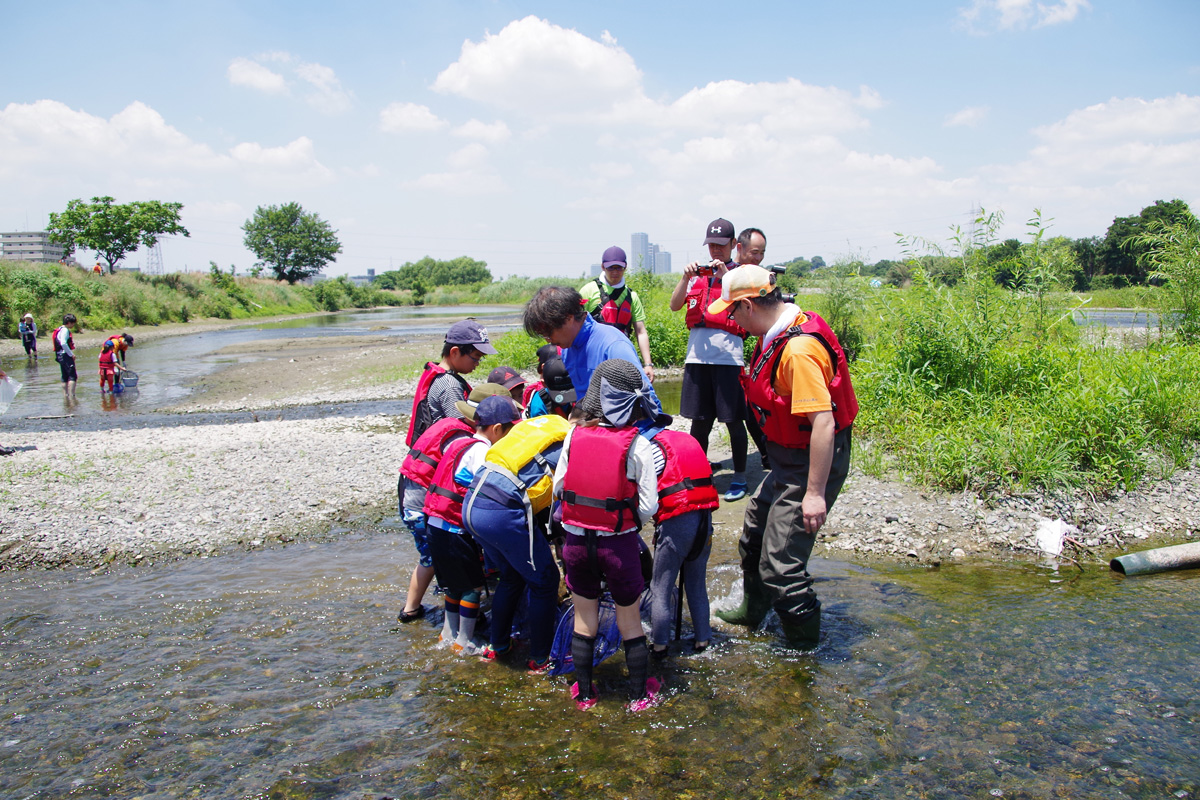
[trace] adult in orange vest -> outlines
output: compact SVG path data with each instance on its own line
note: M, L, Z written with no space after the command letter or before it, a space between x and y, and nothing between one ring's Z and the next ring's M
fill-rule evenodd
M841 489L849 469L852 425L858 408L845 357L835 334L820 317L784 299L770 271L748 264L726 278L721 297L708 307L709 314L726 314L759 340L746 389L747 400L765 435L772 469L748 504L739 545L743 574L743 600L739 607L716 615L725 621L757 628L772 606L778 612L786 639L795 646L814 647L819 643L820 607L807 567L816 536Z

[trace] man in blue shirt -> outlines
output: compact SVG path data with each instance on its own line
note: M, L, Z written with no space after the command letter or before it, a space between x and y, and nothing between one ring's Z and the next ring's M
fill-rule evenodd
M563 349L562 360L575 387L589 387L593 372L600 363L610 359L621 359L633 363L641 374L646 377L636 350L627 336L611 326L597 323L585 310L584 301L578 291L570 287L548 286L539 290L526 306L523 319L526 332L533 337L541 338ZM655 402L661 410L661 404L655 394Z

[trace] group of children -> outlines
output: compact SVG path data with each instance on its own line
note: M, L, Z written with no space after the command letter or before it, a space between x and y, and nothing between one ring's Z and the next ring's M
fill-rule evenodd
M652 656L665 657L676 612L675 579L681 572L695 631L694 651L704 651L711 639L705 573L711 538L711 510L719 505L708 460L694 437L667 429L672 419L660 413L649 385L634 364L617 358L600 363L580 398L553 344L538 350L540 381L530 384L509 366L492 370L488 383L470 389L464 378L486 354L494 353L484 329L471 319L450 327L439 364L427 364L416 391L399 487L401 516L413 535L420 556L399 621L410 622L426 615L421 600L434 576L444 594L445 614L439 641L461 653L501 661L511 656L513 624L522 608L521 634L528 642L527 670L538 674L550 671L562 576L571 596L574 626L568 655L577 677L570 691L579 709L589 708L598 701L592 678L603 595L611 596L629 675L629 707L636 711L653 705L660 685L648 672ZM475 640L488 571L497 577L485 645ZM640 605L648 581L651 587L652 647L642 627ZM647 575L641 529L654 522L654 565Z

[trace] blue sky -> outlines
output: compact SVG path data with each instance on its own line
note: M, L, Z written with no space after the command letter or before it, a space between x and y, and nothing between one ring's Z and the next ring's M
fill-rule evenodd
M752 4L683 3L349 2L69 3L51 1L5 8L9 36L0 61L0 230L39 229L73 197L180 201L191 237L163 241L167 270L252 265L239 228L259 205L297 201L337 227L344 249L330 275L388 269L427 255L486 259L496 275L580 275L612 243L628 248L630 232L643 231L674 255L675 269L700 256L704 225L718 215L767 231L769 262L821 255L828 261L849 255L870 261L898 256L897 232L941 241L978 206L1006 213L1005 235L1020 236L1035 207L1054 220L1051 234L1101 236L1114 218L1178 196L1200 211L1200 4L1192 0L946 0L942 2L789 2Z

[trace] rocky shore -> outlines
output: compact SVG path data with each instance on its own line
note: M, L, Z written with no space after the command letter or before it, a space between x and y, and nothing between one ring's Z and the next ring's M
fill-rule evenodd
M185 556L208 556L227 549L275 546L300 539L335 536L340 528L385 525L395 514L396 470L403 456L407 406L422 356L438 349L436 341L410 342L402 347L381 337L358 337L352 344L284 341L255 343L255 364L239 365L210 377L168 423L147 423L132 415L121 429L54 428L5 416L0 433L15 453L0 460L0 569L150 563ZM1070 524L1064 557L1096 563L1120 552L1195 539L1200 529L1200 473L1195 468L1114 498L1019 496L988 498L931 491L897 480L880 480L855 470L821 534L816 554L844 560L895 560L931 565L957 561L1041 558L1035 534L1045 519ZM396 413L292 419L275 410L285 405L328 404L363 400L395 400ZM723 504L717 514L714 559L733 561L745 501ZM728 447L714 435L712 458L728 458ZM727 459L715 479L723 492L730 477ZM761 481L757 455L750 455L752 483Z

